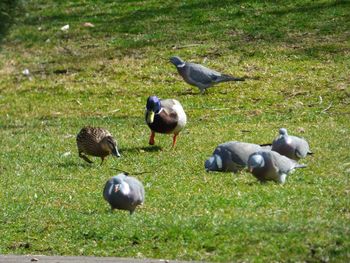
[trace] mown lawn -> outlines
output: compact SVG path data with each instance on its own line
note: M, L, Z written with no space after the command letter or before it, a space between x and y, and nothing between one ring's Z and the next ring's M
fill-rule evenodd
M0 164L0 254L90 255L191 260L269 262L273 261L346 262L350 261L350 119L350 1L231 1L227 0L159 1L45 0L5 1L0 5L0 135L1 141ZM271 142L280 127L287 127L290 133L307 138L315 155L302 161L309 168L294 172L283 186L272 183L260 184L247 172L236 173L205 173L204 162L218 144L230 140L264 143ZM188 116L188 126L179 136L176 150L171 150L171 136L156 135L156 147L148 147L149 130L144 121L144 110L147 97L154 94L162 98L176 98L182 103ZM147 202L132 216L122 211L111 211L101 195L105 181L117 173L117 169L129 171L145 184ZM246 75L257 79L241 83L222 83L201 96L198 89L184 83L168 60L171 55L178 55L189 61L198 62L217 70L239 76ZM120 144L122 159L109 158L102 167L97 157L91 166L78 157L75 136L84 125L102 126L111 131ZM30 77L22 75L23 69L30 69ZM59 29L68 23L71 28L65 32ZM94 23L94 28L82 26L86 22Z

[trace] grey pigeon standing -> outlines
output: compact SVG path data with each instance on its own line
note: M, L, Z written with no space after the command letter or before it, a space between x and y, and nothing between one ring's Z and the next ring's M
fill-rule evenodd
M178 72L187 83L194 86L199 87L201 94L205 92L206 89L216 84L221 82L234 81L244 81L246 78L241 78L235 77L228 75L222 74L218 72L205 67L199 64L191 63L183 61L180 57L175 56L170 58L170 62L176 66Z
M126 173L121 173L116 176L112 177L111 179L106 182L103 193L104 198L111 206L111 210L115 209L128 210L132 215L135 210L137 206L143 204L145 197L145 193L144 188L141 182L135 178L127 175Z
M271 180L279 183L284 184L286 180L287 175L297 168L305 168L307 165L299 164L295 161L284 156L276 152L267 150L265 151L260 151L253 154L249 156L248 163L248 169L258 180L263 182Z
M273 141L272 146L272 150L277 152L294 160L298 160L302 158L305 158L308 154L312 154L312 152L310 151L308 142L303 138L298 137L294 136L289 136L287 132L287 129L283 128L282 127L279 131L279 136Z
M205 169L208 171L212 171L233 172L235 173L247 167L248 160L249 156L253 153L267 148L265 147L261 147L260 145L249 143L234 141L230 141L217 146L212 155L212 156L205 161Z

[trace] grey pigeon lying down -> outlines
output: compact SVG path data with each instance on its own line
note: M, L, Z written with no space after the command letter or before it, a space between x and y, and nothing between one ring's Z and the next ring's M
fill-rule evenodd
M206 89L216 84L221 82L234 81L243 81L246 79L223 74L205 67L199 64L191 63L183 61L180 57L175 56L170 58L170 62L176 66L178 72L187 83L194 86L199 87L201 94L205 92Z
M137 206L143 204L145 197L145 193L144 188L141 182L135 178L128 175L124 173L121 173L116 176L112 177L111 179L106 182L103 193L104 199L111 205L111 209L128 210L132 214L135 210Z
M235 173L247 167L248 159L251 154L261 150L266 149L256 144L235 141L231 141L218 145L214 151L212 156L205 161L205 169L208 171L212 171L233 172Z
M273 141L272 146L272 150L277 152L294 160L298 160L302 158L305 158L308 154L312 154L312 152L310 151L308 142L303 138L298 137L294 136L289 136L287 132L287 129L283 128L282 127L279 131L279 136Z
M248 169L259 181L263 182L271 180L279 183L284 184L286 180L287 175L297 168L305 168L307 165L299 164L295 161L284 156L276 152L267 150L265 151L260 151L253 154L249 156L248 163Z

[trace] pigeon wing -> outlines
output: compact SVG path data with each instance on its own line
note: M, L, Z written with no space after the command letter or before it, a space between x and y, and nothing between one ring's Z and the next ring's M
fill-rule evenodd
M129 185L131 189L131 194L130 192L129 196L132 200L132 203L135 204L141 204L144 200L144 188L141 182L136 179L137 178L130 177L126 179L126 181Z
M111 193L111 189L113 186L112 180L108 180L105 185L103 192L104 199L107 201L109 200L109 197Z
M212 70L201 65L192 63L187 63L188 69L188 76L191 81L204 85L209 86L218 79L221 75L219 72Z
M276 152L272 151L270 152L273 165L275 166L279 173L283 173L287 174L293 170L294 168L298 167L298 163L294 160L291 159Z

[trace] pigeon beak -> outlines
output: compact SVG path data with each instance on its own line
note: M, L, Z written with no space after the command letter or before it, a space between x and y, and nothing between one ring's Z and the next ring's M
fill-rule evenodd
M119 190L119 185L115 185L114 190L114 191L116 194Z
M155 113L152 111L148 111L147 114L147 123L151 123L149 124L153 123L154 119L154 117Z

